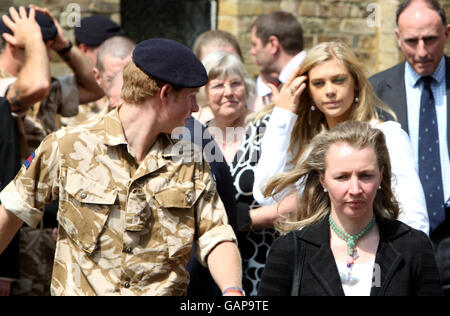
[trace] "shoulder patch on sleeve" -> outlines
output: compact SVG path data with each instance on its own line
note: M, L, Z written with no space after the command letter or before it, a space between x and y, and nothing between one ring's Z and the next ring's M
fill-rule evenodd
M35 156L35 152L34 152L25 160L24 164L26 168L27 170L31 164L31 163Z

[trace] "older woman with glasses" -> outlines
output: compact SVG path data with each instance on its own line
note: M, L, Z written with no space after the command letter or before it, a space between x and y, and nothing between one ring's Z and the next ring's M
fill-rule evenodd
M244 265L243 269L244 275L243 285L247 294L255 295L270 246L275 237L275 229L257 229L253 230L250 210L255 211L259 206L254 199L252 190L254 177L253 171L258 161L260 153L260 142L270 115L263 116L252 113L248 106L248 102L255 92L255 84L250 78L243 63L236 55L221 51L216 51L207 55L203 60L209 79L208 84L200 90L199 103L203 99L212 111L214 117L205 124L216 143L230 169L234 182L234 187L236 191L237 211L237 225L240 231L238 235L240 250Z

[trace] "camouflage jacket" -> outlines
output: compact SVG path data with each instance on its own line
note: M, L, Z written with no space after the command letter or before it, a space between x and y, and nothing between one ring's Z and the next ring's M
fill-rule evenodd
M59 197L60 208L58 213L59 229L52 280L52 295L184 295L190 278L185 267L190 257L191 248L195 239L195 255L205 266L207 255L219 242L236 240L222 204L219 198L206 161L185 163L173 149L178 142L172 141L167 134L160 134L144 160L139 164L129 150L118 115L118 110L114 110L102 118L74 128L64 128L48 136L26 162L17 176L0 194L0 198L5 207L32 227L39 223L45 203Z
M21 156L22 160L26 159L37 147L44 138L52 132L58 130L57 118L57 114L66 117L75 116L78 112L79 98L78 91L74 76L67 76L56 79L52 77L49 95L43 100L34 104L23 113L14 113L16 124L19 134L19 138L21 150ZM0 95L4 96L7 90L8 86L14 82L16 78L10 76L4 71L0 71Z
M109 107L109 103L106 98L102 98L99 102L95 101L84 104L78 106L78 114L74 116L68 117L60 116L60 123L62 127L69 126L77 126L86 123L91 120L95 119L99 115L105 115L108 111Z

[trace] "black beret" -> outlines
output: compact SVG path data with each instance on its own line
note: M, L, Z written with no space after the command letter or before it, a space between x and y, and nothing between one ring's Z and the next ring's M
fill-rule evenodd
M113 36L125 36L126 32L116 23L107 17L99 15L88 16L80 20L80 26L75 28L74 32L76 41L90 46L98 46L102 44L105 40Z
M148 75L154 78L180 87L195 88L205 85L208 81L207 73L202 63L189 48L175 41L167 39L150 39L140 42L133 51L132 59L139 68Z
M55 38L57 34L57 30L55 25L53 21L50 17L43 13L39 11L35 11L35 19L39 25L41 29L43 40L46 41L50 40ZM6 33L13 34L13 33L4 23L0 17L0 34ZM29 15L29 8L26 8L27 15ZM10 15L8 12L7 16L12 20Z

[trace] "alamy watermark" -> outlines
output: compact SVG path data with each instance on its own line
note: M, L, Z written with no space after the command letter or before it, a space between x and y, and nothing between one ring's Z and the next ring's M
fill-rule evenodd
M65 10L67 14L66 19L66 25L71 28L78 27L82 26L81 25L81 8L79 4L75 3L69 3L66 8L66 10Z
M370 12L367 18L366 17L366 22L369 27L377 27L377 28L381 27L381 10L380 6L376 3L369 3L366 8L366 12Z

